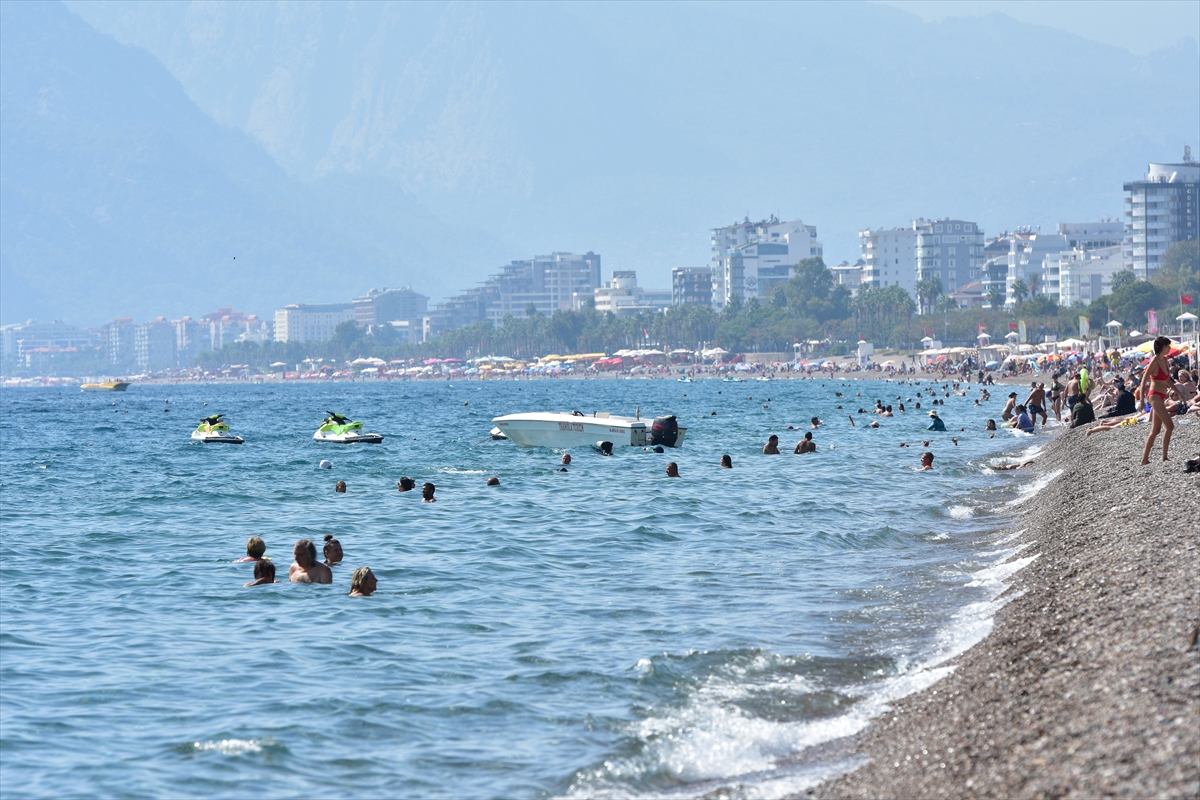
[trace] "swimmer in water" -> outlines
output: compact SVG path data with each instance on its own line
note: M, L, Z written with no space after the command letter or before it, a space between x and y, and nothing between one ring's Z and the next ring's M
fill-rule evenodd
M433 483L427 482L422 485L422 502L429 503L437 502L434 496L436 487Z
M346 481L340 479L335 485L335 493L346 493L347 489Z
M721 455L720 463L720 467L728 469L732 469L732 463L731 456L727 454Z
M317 561L317 552L314 543L309 539L300 539L294 546L294 560L289 569L289 582L327 584L332 583L332 572L328 566Z
M811 420L811 429L814 430L819 429L820 421L818 417L814 416Z
M561 465L567 466L571 464L572 458L569 453L564 453L561 460Z
M800 440L794 449L794 454L798 454L816 452L817 448L810 431L805 433L804 438Z
M370 596L377 589L377 580L373 573L369 567L359 567L352 573L351 582L351 590L348 596L361 597Z
M602 456L611 456L613 452L613 443L608 441L603 441L599 443L599 451Z
M324 538L325 543L323 549L323 553L325 557L325 565L331 567L342 561L343 557L343 550L339 541L330 534L326 534Z
M778 436L773 434L769 438L767 443L763 446L762 454L780 454L778 447Z
M247 556L236 560L235 563L252 562L257 562L263 560L265 551L265 544L264 540L257 536L252 536L247 540L246 547Z
M409 477L405 476L398 481L398 491L403 493L413 490L415 487L415 481Z
M988 419L984 431L996 431L997 427L994 419Z
M278 583L275 577L276 570L274 564L267 560L261 560L255 563L254 573L255 580L244 584L244 587L250 587L254 586Z
M680 475L677 464L676 462L669 462L666 466L666 475L672 478L676 478L680 477Z
M920 456L921 471L929 471L933 469L933 464L934 456L932 452L926 451Z

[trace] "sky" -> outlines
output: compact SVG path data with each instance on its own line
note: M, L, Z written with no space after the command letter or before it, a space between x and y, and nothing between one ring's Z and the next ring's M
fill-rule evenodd
M937 21L949 17L975 16L1000 12L1016 20L1064 30L1094 41L1119 46L1138 55L1145 55L1172 45L1185 35L1200 40L1200 0L1059 0L879 0L880 4L896 7L918 15L925 21Z

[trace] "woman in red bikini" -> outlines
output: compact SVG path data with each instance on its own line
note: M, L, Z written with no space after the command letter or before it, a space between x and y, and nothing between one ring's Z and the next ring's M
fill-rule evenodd
M1173 422L1165 404L1167 393L1175 384L1170 375L1165 356L1172 344L1172 340L1164 336L1159 336L1154 341L1153 346L1154 356L1143 373L1143 386L1149 390L1145 399L1151 404L1151 428L1146 440L1141 461L1142 466L1149 463L1149 455L1160 430L1163 428L1162 459L1165 463L1168 459L1168 449L1174 426Z

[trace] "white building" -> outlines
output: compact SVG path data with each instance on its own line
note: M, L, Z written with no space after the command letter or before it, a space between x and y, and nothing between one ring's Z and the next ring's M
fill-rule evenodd
M610 312L618 316L629 316L645 312L663 312L672 306L672 292L668 290L650 290L638 286L635 271L613 271L611 280L593 291L590 296L594 299L596 311L603 313ZM582 293L576 293L573 300L573 308L578 310L589 295Z
M1144 180L1124 184L1125 222L1124 261L1140 278L1148 279L1158 267L1162 255L1176 243L1200 238L1200 165L1191 158L1190 148L1185 147L1183 163L1149 164Z
M355 305L350 303L313 305L291 304L275 312L275 341L284 342L326 341L332 338L338 325L347 321L356 321Z
M863 282L865 270L865 264L863 259L859 259L858 263L852 265L845 262L829 267L834 277L835 284L849 288L854 293Z
M900 286L911 294L915 294L915 284L917 280L917 222L908 227L884 229L864 230L859 233L863 265L861 279L861 284L875 287Z
M984 233L976 223L960 220L945 218L941 220L918 219L912 224L917 236L916 251L917 269L916 280L937 277L941 280L944 293L949 294L968 284L981 281L984 258Z
M1018 279L1028 285L1035 274L1040 287L1043 279L1042 270L1044 257L1048 254L1059 253L1067 249L1067 238L1061 234L1044 234L1027 229L1019 229L1011 234L1005 288L1006 305L1015 305L1013 286Z
M1057 232L1064 237L1067 249L1059 252L1049 252L1044 255L1041 268L1041 292L1063 305L1068 305L1081 298L1081 292L1089 298L1086 303L1099 296L1101 282L1095 285L1097 293L1093 294L1092 278L1102 282L1105 292L1110 284L1111 274L1120 269L1120 260L1113 261L1108 252L1112 247L1121 245L1124 234L1124 225L1115 219L1088 223L1059 223ZM1097 269L1080 271L1082 265L1091 263ZM1070 286L1064 286L1064 278L1070 282ZM1095 255L1102 250L1106 253L1102 256ZM1115 262L1117 269L1110 269Z
M1124 269L1123 248L1120 244L1092 249L1076 249L1058 254L1056 258L1058 271L1058 302L1062 305L1070 305L1078 301L1087 305L1100 296L1111 292L1111 279L1114 274ZM1047 255L1047 261L1052 257Z
M88 331L58 320L47 323L38 323L34 319L23 323L3 326L2 332L3 350L3 358L24 361L27 350L37 349L60 349L84 347L98 343Z
M746 299L753 297L768 298L776 287L785 284L791 275L791 268L806 258L823 255L823 246L817 239L817 229L798 220L782 222L773 216L766 220L751 223L747 217L743 222L711 230L713 306L720 309L736 295Z

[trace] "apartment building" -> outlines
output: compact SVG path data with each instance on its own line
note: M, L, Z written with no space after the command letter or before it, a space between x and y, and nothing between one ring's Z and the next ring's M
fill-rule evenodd
M1189 147L1185 147L1183 161L1178 163L1150 163L1142 181L1125 183L1124 213L1125 217L1123 255L1125 265L1141 278L1148 279L1156 271L1163 255L1176 243L1200 238L1200 195L1200 164L1193 160Z
M139 369L144 372L170 368L177 365L176 327L164 317L159 316L155 320L136 326L134 340L135 360Z
M1061 233L1047 234L1028 228L1022 228L1011 234L1009 238L1010 247L1008 256L1005 289L1006 305L1014 305L1016 300L1013 288L1019 279L1027 286L1036 281L1040 293L1044 293L1043 261L1048 254L1060 253L1067 248L1067 238Z
M916 247L917 281L933 277L940 279L945 293L949 294L968 284L982 281L982 271L984 260L984 232L975 222L945 218L940 220L917 219L912 225L917 237Z
M769 298L776 287L785 284L791 275L791 268L805 258L823 255L823 246L817 238L817 227L804 224L801 220L782 221L773 215L767 219L752 223L747 216L742 222L710 230L712 260L712 303L715 308L723 308L735 295L745 299L752 297Z
M1111 281L1111 275L1121 269L1121 260L1112 258L1112 248L1120 248L1124 235L1124 224L1115 219L1086 223L1060 223L1057 227L1058 233L1064 238L1067 249L1044 254L1041 269L1041 293L1052 298L1060 304L1067 305L1087 295L1088 302L1107 290Z
M862 263L861 285L877 287L899 286L914 295L917 278L917 245L918 231L915 222L907 227L870 229L859 232Z
M332 338L338 325L347 321L356 321L355 305L351 303L333 304L290 304L275 312L274 340L280 342L326 341Z
M672 305L701 304L707 305L712 303L713 268L709 267L702 268L672 268Z

